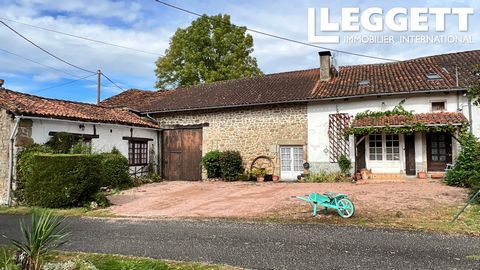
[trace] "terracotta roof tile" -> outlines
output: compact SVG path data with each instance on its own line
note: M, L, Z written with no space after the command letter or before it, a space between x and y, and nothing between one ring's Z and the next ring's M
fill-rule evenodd
M137 90L129 90L112 97L103 101L102 105L117 107L127 107L146 112L176 111L211 108L294 102L301 102L312 99L321 99L402 93L410 93L434 90L447 90L464 88L470 85L474 79L472 72L473 66L480 63L480 50L438 55L391 63L349 66L341 67L333 78L327 82L319 82L320 69L313 69L273 74L251 78L225 81L202 85L157 92ZM442 79L429 80L426 75L430 73L437 73ZM360 80L369 80L369 85L359 85ZM456 70L459 74L459 81L457 87Z
M129 90L117 95L103 101L102 105L117 107L127 107L147 112L158 111L169 111L199 109L219 107L245 106L252 105L298 101L305 100L310 94L314 88L319 78L319 73L318 69L307 70L273 74L257 77L217 82L213 83L196 86L180 88L173 90L157 92L144 91L140 90Z
M468 122L466 118L462 113L454 112L437 112L433 113L427 113L415 114L411 117L404 115L397 115L377 117L368 117L360 119L355 119L352 123L352 127L373 127L396 126L410 126L416 124L423 124L428 126L437 125L459 125Z
M134 113L124 109L101 106L85 103L76 102L45 98L17 92L2 88L0 88L0 106L15 114L27 116L35 116L62 119L77 120L89 122L99 122L157 128L157 124L149 120L143 118Z

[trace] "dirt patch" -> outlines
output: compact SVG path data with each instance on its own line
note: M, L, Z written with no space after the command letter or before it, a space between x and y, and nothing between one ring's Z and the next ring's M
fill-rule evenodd
M468 191L464 189L446 186L436 182L386 183L359 185L348 183L264 183L240 182L184 182L178 181L149 184L108 197L114 205L110 209L114 214L122 216L151 217L218 217L239 218L268 217L273 214L278 215L290 213L297 210L305 213L310 211L310 206L306 203L299 201L295 197L315 192L322 193L327 191L347 194L355 204L358 213L381 212L401 213L409 211L420 211L435 208L459 205L465 200Z

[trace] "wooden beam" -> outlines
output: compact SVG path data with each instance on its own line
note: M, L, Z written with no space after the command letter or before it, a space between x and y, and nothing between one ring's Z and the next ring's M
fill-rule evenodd
M134 141L144 142L149 141L153 141L153 139L151 138L134 137L133 137L126 136L122 137L123 140Z
M59 133L64 133L72 135L80 138L89 139L95 139L99 138L99 135L91 134L83 134L77 133L63 132L59 132L51 131L47 134L50 136L54 136Z

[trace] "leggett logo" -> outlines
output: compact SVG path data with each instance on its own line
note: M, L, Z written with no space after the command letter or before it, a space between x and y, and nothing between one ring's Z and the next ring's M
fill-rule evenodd
M329 8L321 8L319 16L320 22L317 23L317 13L315 8L308 8L308 42L313 43L340 43L340 35L317 35L317 26L320 26L318 30L323 34L330 32L359 32L363 30L370 32L382 32L386 29L395 32L407 32L416 33L414 35L346 35L342 38L345 43L392 43L396 42L407 43L472 43L472 36L460 35L432 35L432 33L441 33L446 31L446 20L447 16L454 16L458 19L457 32L467 32L469 24L469 16L474 14L474 8L411 8L409 9L400 7L392 8L385 12L382 8L376 7L367 8L362 13L359 8L350 8L342 8L341 17L341 22L335 22L331 21L330 12Z

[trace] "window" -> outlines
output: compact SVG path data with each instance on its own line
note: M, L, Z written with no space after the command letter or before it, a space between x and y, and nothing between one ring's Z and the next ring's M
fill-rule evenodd
M303 162L304 154L303 147L301 146L282 146L281 148L280 146L281 162L281 171L285 172L290 171L294 171L296 172L303 171Z
M370 81L368 80L360 80L358 83L359 86L366 86L370 84Z
M432 107L432 111L444 111L445 109L445 103L444 101L440 101L438 102L433 102L431 103Z
M380 160L384 159L382 157L382 135L380 134L371 134L373 135L369 135L369 159L372 160Z
M426 75L426 76L428 80L438 80L443 78L438 74L433 72Z
M385 139L386 145L385 149L386 155L386 160L398 160L400 159L399 152L399 135L397 134L393 134L395 135L385 135L386 141Z
M128 153L129 165L147 165L148 163L148 145L147 141L129 141L129 151Z

